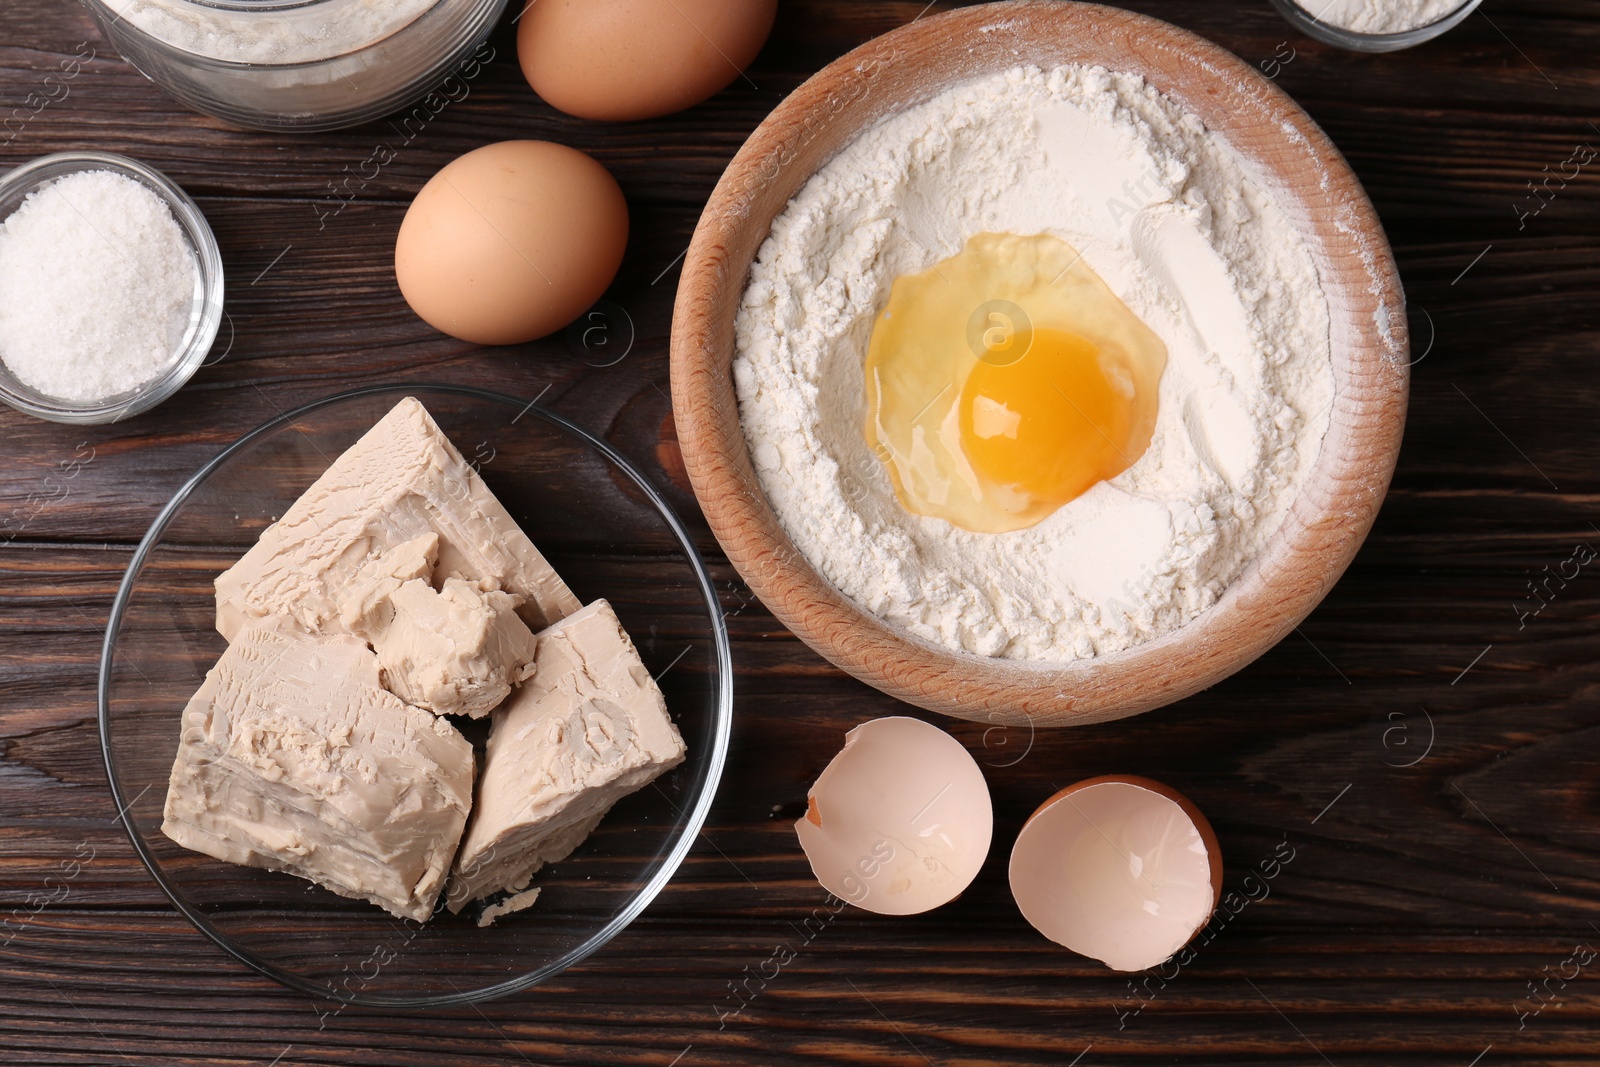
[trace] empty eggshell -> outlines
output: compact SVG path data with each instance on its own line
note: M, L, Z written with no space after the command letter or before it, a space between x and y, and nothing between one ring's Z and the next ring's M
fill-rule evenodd
M953 900L974 880L987 855L993 831L992 807L985 779L971 755L955 738L931 724L909 717L888 717L865 722L847 733L845 745L824 770L809 793L807 814L795 824L800 843L819 882L834 895L865 910L890 915L917 914Z
M734 81L758 54L772 28L778 0L529 0L518 26L518 60L531 87L549 104L569 114L590 119L629 121L665 115L701 102Z
M1012 893L1025 918L1049 939L1118 971L1138 971L1161 964L1191 940L1208 922L1220 899L1223 868L1219 844L1207 820L1189 800L1163 784L1135 776L1107 776L1082 781L1061 790L1038 808L1023 827L1011 854L1009 874Z

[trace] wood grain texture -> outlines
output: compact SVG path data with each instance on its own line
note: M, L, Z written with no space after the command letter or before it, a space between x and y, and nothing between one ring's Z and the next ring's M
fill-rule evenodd
M508 31L470 98L442 113L341 210L330 190L387 135L384 125L305 138L244 134L182 111L112 56L100 56L0 149L3 166L69 147L128 152L166 171L197 195L223 242L233 346L168 405L114 428L71 429L0 413L0 907L0 1063L80 1067L274 1063L282 1067L574 1065L1052 1064L1403 1065L1590 1065L1600 1014L1592 964L1534 1009L1528 985L1559 971L1578 943L1600 948L1600 579L1592 566L1535 602L1526 587L1585 543L1600 548L1594 353L1600 349L1600 178L1588 167L1519 229L1527 187L1584 141L1600 147L1600 12L1590 0L1493 0L1448 37L1390 57L1351 56L1294 36L1263 0L1149 0L1125 5L1204 34L1255 65L1295 48L1275 79L1330 133L1371 195L1393 243L1414 318L1412 403L1396 478L1372 534L1342 581L1296 632L1238 675L1179 704L1121 723L1039 734L952 723L986 770L998 815L993 854L971 890L948 908L906 921L828 910L791 833L807 787L854 723L906 708L830 667L770 617L723 559L689 496L667 399L667 340L680 255L720 172L760 119L808 76L852 47L919 16L926 0L784 0L773 39L743 82L681 116L620 128L565 119L533 99L511 61ZM135 542L175 487L242 431L289 407L356 384L448 379L546 399L635 458L691 520L728 612L739 676L733 755L703 840L660 899L605 951L544 987L476 1009L390 1013L306 1001L235 965L178 917L132 855L105 789L93 719L94 673L109 603ZM633 209L633 239L610 300L633 323L627 358L555 338L505 351L479 350L434 334L409 314L395 290L388 257L406 201L437 167L485 140L546 136L592 151L617 174ZM1145 774L1184 790L1216 826L1226 861L1225 893L1260 895L1260 866L1284 840L1297 851L1259 899L1219 922L1193 965L1138 986L1050 946L1023 924L1005 890L1005 853L1022 819L1059 785L1109 771ZM94 34L82 10L61 0L13 0L0 7L0 117ZM91 856L61 894L61 866ZM796 954L771 978L776 945Z

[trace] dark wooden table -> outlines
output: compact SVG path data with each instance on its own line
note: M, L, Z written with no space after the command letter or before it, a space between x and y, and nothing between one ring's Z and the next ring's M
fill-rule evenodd
M906 709L834 670L773 622L723 562L681 478L664 391L676 263L720 170L764 114L809 74L850 47L921 15L924 0L786 0L772 41L744 80L706 104L666 120L614 127L564 118L536 100L519 75L505 27L493 38L500 58L375 177L350 180L387 128L300 137L239 132L181 109L109 51L79 7L64 0L7 0L0 10L0 111L32 115L5 128L0 165L70 148L124 151L161 168L197 197L223 245L231 319L214 364L159 410L111 428L74 429L0 411L0 920L0 1063L9 1064L790 1064L1580 1064L1600 1060L1600 662L1600 519L1596 285L1600 283L1600 163L1557 179L1578 144L1600 147L1600 3L1589 0L1494 0L1444 39L1388 57L1350 55L1294 35L1263 0L1177 0L1127 5L1194 29L1272 71L1346 152L1386 222L1411 300L1416 355L1411 418L1399 471L1375 531L1346 577L1295 635L1230 681L1181 704L1122 723L1044 735L1011 767L1025 740L945 722L987 765L997 813L995 848L977 884L956 903L923 917L890 920L846 909L777 972L767 962L823 900L790 829L808 786L853 723ZM364 383L443 380L535 394L622 447L691 515L731 616L738 691L733 756L707 829L675 881L639 921L598 955L542 987L495 1003L435 1013L320 1009L232 962L177 915L133 856L105 786L94 718L95 665L111 598L133 546L174 487L239 433L288 407ZM487 351L437 335L408 312L392 279L392 241L409 198L439 166L473 146L514 137L553 138L592 153L618 176L633 209L633 240L610 298L631 318L638 339L624 361L596 369L562 339ZM1007 892L1004 861L1020 820L1058 784L1111 770L1147 774L1178 785L1210 815L1224 847L1231 899L1192 965L1134 983L1049 945L1022 921ZM48 72L93 51L66 95L31 113ZM759 993L734 1016L733 982ZM59 870L93 852L62 894ZM1286 840L1294 860L1268 862Z

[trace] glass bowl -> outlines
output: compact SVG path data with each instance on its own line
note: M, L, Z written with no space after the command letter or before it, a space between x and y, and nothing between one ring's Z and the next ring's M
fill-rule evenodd
M85 171L108 170L133 179L155 192L171 211L183 233L195 264L195 290L188 325L170 363L160 375L129 391L90 402L76 402L50 396L25 385L0 361L0 400L32 416L61 423L98 424L115 422L149 410L177 392L205 361L214 341L223 315L224 277L220 252L212 230L197 205L178 185L156 170L124 155L86 151L48 155L19 166L0 179L0 220L10 216L30 194L65 176Z
M506 7L504 0L82 0L107 38L126 61L186 106L244 128L306 132L339 129L378 119L416 103L394 128L408 142L450 102L466 99L472 82L495 53L485 41Z
M1354 32L1320 20L1318 14L1327 8L1329 0L1270 0L1278 11L1292 26L1311 37L1331 45L1359 52L1376 53L1395 51L1416 46L1437 37L1460 24L1479 6L1482 0L1466 0L1448 14L1437 20L1405 31L1384 34Z
M103 647L99 684L99 726L111 791L136 851L172 902L203 932L241 962L295 990L340 1002L389 1007L438 1006L489 999L535 985L588 956L621 932L663 888L685 857L705 819L723 769L732 717L732 671L727 631L714 587L684 526L644 477L610 446L562 417L520 399L466 387L392 385L341 393L273 419L223 451L177 491L136 550L114 603ZM534 906L480 930L470 908L422 923L394 918L374 905L341 897L297 877L218 861L172 843L160 830L168 777L177 748L181 710L226 646L213 627L213 581L350 445L405 395L418 398L581 599L608 598L660 685L689 750L684 763L618 804L576 853L534 875L543 892Z

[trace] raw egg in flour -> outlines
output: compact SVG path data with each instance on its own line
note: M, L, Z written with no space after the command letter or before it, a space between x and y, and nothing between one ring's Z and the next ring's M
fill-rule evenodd
M908 510L979 532L1006 532L1032 526L1102 480L1113 478L1137 462L1151 440L1156 421L1158 384L1166 362L1166 345L1114 293L1070 244L1051 235L1021 236L985 233L970 238L962 251L923 272L898 278L871 334L866 365L867 443L885 464L899 499Z

